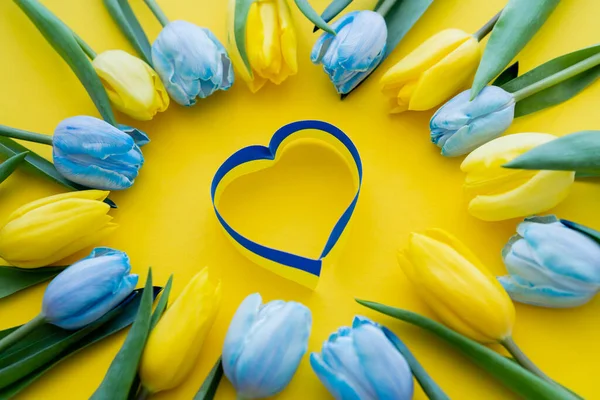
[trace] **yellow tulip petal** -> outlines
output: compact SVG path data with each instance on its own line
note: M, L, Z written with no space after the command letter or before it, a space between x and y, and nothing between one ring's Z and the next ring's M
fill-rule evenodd
M170 389L178 385L189 373L191 369L196 363L206 335L211 327L219 307L221 295L221 286L219 281L216 285L209 281L208 269L204 268L190 281L176 300L167 310L151 334L146 345L140 366L140 375L143 385L153 393Z
M9 222L37 208L66 199L85 199L102 201L107 198L110 193L111 192L99 190L86 190L82 191L77 191L69 192L47 197L31 202L19 208L10 215L7 222Z
M413 94L413 93L417 87L417 81L410 81L400 89L397 96L398 104L401 105L405 104L409 104L410 101Z
M540 171L534 177L524 184L508 192L492 195L478 195L469 204L468 210L470 214L485 221L496 221L527 216L544 212L554 207L566 198L574 181L574 172L566 171Z
M399 87L411 79L415 79L423 72L441 60L447 55L473 36L465 32L458 29L447 29L436 34L428 39L387 71L382 78L380 82L383 89L391 87Z
M472 80L479 63L481 55L479 43L475 38L469 37L467 40L445 57L422 73L412 95L409 100L409 109L421 111L430 109L439 105L456 94L467 86Z
M288 4L285 0L277 0L280 35L281 51L285 66L285 76L283 76L283 72L278 78L280 82L286 79L288 76L296 74L298 70L297 59L297 41L294 27L292 21Z

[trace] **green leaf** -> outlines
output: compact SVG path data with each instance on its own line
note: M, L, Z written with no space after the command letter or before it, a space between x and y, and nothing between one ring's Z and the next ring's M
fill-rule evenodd
M0 299L7 297L15 293L30 287L49 280L53 278L67 267L61 266L59 267L46 267L34 269L26 269L11 267L0 267Z
M204 381L202 385L199 390L194 397L193 400L212 400L215 395L223 375L223 369L221 360L220 356Z
M418 314L405 310L373 302L356 299L359 304L400 320L407 322L425 329L451 344L483 369L491 374L512 391L527 399L546 400L573 400L577 397L553 384L539 378L523 368L487 347L476 342L450 329L439 323Z
M353 0L333 0L321 14L321 18L327 23L333 19L343 11L347 7L351 4ZM312 32L316 32L319 28L316 24Z
M151 46L147 37L139 21L133 12L128 2L124 0L103 0L105 6L111 16L121 31L126 37L129 42L143 60L150 65L152 65L151 54Z
M546 21L561 0L509 0L492 31L474 79L471 94L471 100L497 75L503 70L531 39Z
M433 2L433 0L397 0L384 17L388 29L386 47L386 52L382 61L379 66L385 59L397 46L404 37L425 12ZM342 100L346 97L366 80L372 73L364 78L350 93L340 95ZM381 1L376 5L375 12L385 2Z
M159 321L167 307L169 297L172 285L173 275L171 274L162 292L158 303L152 315L152 318L150 324L150 330L151 332Z
M256 0L235 0L234 17L234 35L236 46L239 52L240 56L244 63L248 73L251 77L253 75L246 49L246 26L248 14L251 6Z
M494 81L491 85L500 87L512 80L518 77L519 67L519 62L517 61L504 70Z
M328 24L312 7L307 0L294 0L296 5L303 14L308 19L316 26L324 31L335 35L335 32Z
M26 338L0 354L0 400L9 399L13 397L24 389L61 361L71 356L81 350L129 326L135 319L141 300L141 290L135 290L130 296L114 309L94 323L76 331L69 331L61 329L50 324L46 324L37 329ZM7 335L19 327L14 327L0 332L0 339ZM162 288L154 287L154 298Z
M596 66L573 77L530 96L517 102L515 110L515 117L523 116L560 103L565 101L573 97L592 83L600 76L600 66ZM511 93L514 93L521 89L531 85L574 65L590 57L600 53L600 45L595 45L566 54L553 59L533 69L520 77L514 79L502 85L503 89Z
M51 162L9 138L0 136L0 154L8 158L15 156L15 155L27 152L28 153L25 157L24 166L30 170L52 180L53 181L71 190L89 190L89 188L79 185L68 180L59 173ZM108 198L103 201L108 204L113 208L117 208L116 204Z
M551 141L536 147L517 157L503 166L507 168L536 170L557 170L572 171L595 174L600 173L600 131L582 131L560 137Z
M36 0L13 0L23 11L57 52L68 64L84 86L104 120L116 126L116 121L110 103L108 96L100 80L91 63L79 45L71 29L46 8Z
M431 400L451 400L429 375L409 349L392 331L385 327L381 328L386 336L399 351L407 362L410 368L412 373L427 396Z
M90 400L127 400L128 396L137 373L139 363L149 334L153 300L152 289L152 272L149 268L148 276L135 320L121 348L113 360L101 384L91 397Z
M28 153L29 152L24 152L13 155L3 163L0 165L0 184L9 177L24 160Z

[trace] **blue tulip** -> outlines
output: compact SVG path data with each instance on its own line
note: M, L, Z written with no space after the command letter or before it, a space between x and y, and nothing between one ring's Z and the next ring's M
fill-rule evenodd
M353 322L352 328L342 327L323 344L322 353L312 353L310 358L311 366L321 381L332 395L338 400L398 400L411 399L413 394L413 382L411 370L406 361L401 354L387 338L379 326L367 318L356 316Z
M222 356L223 371L237 391L238 398L251 399L270 397L282 391L289 383L296 371L301 359L307 350L312 321L310 310L300 303L277 300L263 305L260 294L256 293L249 296L241 303L232 320L225 339Z
M430 121L431 141L442 149L442 155L449 157L464 155L493 139L497 138L510 127L514 118L515 101L511 94L496 86L487 86L473 101L469 101L470 95L470 90L462 92L443 105L433 116Z
M64 329L75 330L94 322L111 310L127 297L134 289L138 280L138 276L130 273L131 268L128 256L120 251L102 247L93 250L90 255L67 268L52 280L48 286L44 295L41 314L47 322Z
M337 20L332 26L337 35L326 33L322 34L313 47L311 54L311 61L316 64L321 64L340 94L346 94L353 89L379 65L385 55L387 35L387 27L385 21L381 15L372 11L355 11L346 14Z
M513 300L523 303L545 307L562 308L579 306L589 301L600 289L600 244L586 234L567 226L568 222L561 222L553 216L548 217L535 217L527 219L517 227L518 234L510 240L503 252L503 258L509 274L498 279Z
M141 144L147 143L148 139L143 132L124 126L125 132L97 118L86 116L76 116L64 120L56 127L53 138L53 156L54 164L59 173L71 181L91 188L105 190L119 190L128 188L132 186L144 161L142 153L134 139L142 140Z
M151 52L154 67L166 88L171 98L181 105L190 107L196 103L196 98L206 98L218 90L226 90L230 88L234 80L232 64L226 50L210 30L195 25L185 21L174 21L167 24L162 30L153 44Z

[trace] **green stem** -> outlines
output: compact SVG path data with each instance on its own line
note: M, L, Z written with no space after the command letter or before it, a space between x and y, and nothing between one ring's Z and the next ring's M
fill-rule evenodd
M553 384L557 384L549 377L530 360L522 351L517 345L511 337L509 337L499 342L513 357L520 365L537 376L546 381Z
M8 137L27 141L44 144L52 146L53 143L52 136L40 134L6 126L0 124L0 136Z
M152 394L150 390L144 386L141 386L141 387L137 395L136 400L145 400L149 398Z
M385 17L392 7L396 4L397 0L384 0L382 4L377 8L376 12L380 14L381 16Z
M73 33L73 34L76 40L81 48L88 57L93 60L97 55L95 51L78 35L74 32Z
M516 102L522 100L543 90L560 83L600 64L600 52L567 68L519 90L513 93L513 96Z
M34 330L46 322L45 318L42 314L38 314L37 316L8 335L1 340L0 341L0 354L19 340L28 335Z
M166 16L155 0L143 0L163 27L166 26L169 22L168 18Z
M479 42L486 36L490 33L493 28L498 20L502 12L502 10L496 14L477 31L473 34L473 37Z

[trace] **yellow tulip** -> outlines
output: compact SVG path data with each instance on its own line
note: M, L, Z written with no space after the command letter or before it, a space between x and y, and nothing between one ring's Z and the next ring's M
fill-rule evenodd
M546 211L554 207L566 197L574 180L574 172L564 171L544 171L508 169L501 167L516 157L537 146L555 139L554 135L541 133L521 133L501 137L491 141L478 148L468 155L461 165L461 170L467 173L465 184L466 192L475 196L469 203L468 211L471 215L486 221L496 221L519 217L528 216Z
M467 247L457 239L443 230L433 229L423 234L411 233L407 250L399 252L399 261L405 273L423 299L447 326L477 341L488 343L506 340L510 338L515 319L515 309L508 295L496 279Z
M392 107L390 112L398 113L408 110L428 110L439 105L468 86L472 81L481 57L481 52L478 40L466 32L456 29L448 29L438 33L427 40L388 70L382 78L381 83L383 93L391 98Z
M140 120L151 120L157 112L164 112L169 106L169 96L162 82L155 71L144 61L122 50L108 50L95 57L92 63L106 90L110 100L117 109L133 118Z
M178 386L189 373L196 362L206 336L212 325L220 305L221 295L221 286L220 281L215 284L209 280L208 268L204 268L190 281L176 300L167 310L150 335L143 354L140 366L140 376L143 387L151 393L167 390Z
M278 84L282 83L289 76L297 74L297 45L295 32L292 22L289 8L285 0L259 0L252 4L249 11L246 24L246 51L252 71L251 75L247 70L236 46L233 32L229 33L229 49L232 60L241 77L246 81L251 91L255 93L268 81ZM234 15L236 0L230 0L230 18ZM229 28L233 28L232 21Z
M116 229L117 225L110 222L113 218L106 214L111 209L107 204L102 202L107 196L109 192L96 190L88 190L67 193L48 197L35 201L21 207L11 214L5 224L0 230L0 257L12 265L23 268L36 268L50 265L92 245Z

